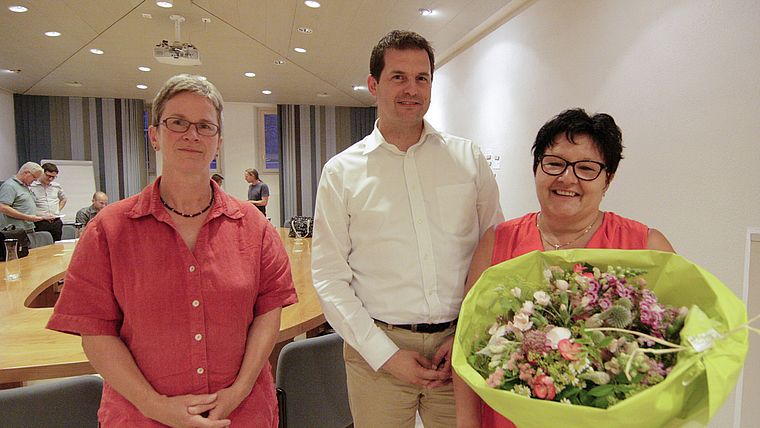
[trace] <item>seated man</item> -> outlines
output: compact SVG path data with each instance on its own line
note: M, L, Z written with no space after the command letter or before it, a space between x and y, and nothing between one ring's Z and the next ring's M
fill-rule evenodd
M83 208L78 211L76 215L76 223L80 223L85 226L98 212L108 204L108 197L105 193L101 191L97 191L93 196L92 205L88 207Z
M29 188L36 198L37 214L49 218L45 221L40 221L35 223L35 231L47 231L51 233L55 242L61 240L63 223L60 217L60 211L65 205L67 201L67 197L59 183L53 181L58 176L59 171L56 165L51 163L46 163L41 166L43 170L43 174L35 181L31 184Z

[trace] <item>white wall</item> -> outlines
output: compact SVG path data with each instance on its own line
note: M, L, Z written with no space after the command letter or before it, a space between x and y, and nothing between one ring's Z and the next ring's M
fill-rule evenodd
M221 173L225 178L222 188L228 193L240 199L246 200L249 185L244 179L244 171L249 168L256 168L259 172L264 169L262 157L257 155L256 143L260 135L257 122L259 108L276 108L276 105L232 102L227 102L224 106L223 118L224 122L223 140L220 158ZM267 207L267 216L271 218L274 225L280 225L280 192L279 175L275 173L260 173L260 179L268 185L270 192L269 201Z
M0 181L5 181L11 176L17 173L19 165L17 161L14 110L13 94L0 88Z
M613 0L580 1L540 0L434 72L433 103L427 117L438 129L472 139L501 157L501 170L496 171L506 218L513 218L538 209L532 177L530 148L540 126L562 110L574 107L611 114L624 132L625 157L601 207L662 230L679 253L710 271L741 297L745 266L746 229L760 224L760 80L760 4L757 0L731 1L673 0L647 1ZM711 428L733 426L733 397L710 423Z

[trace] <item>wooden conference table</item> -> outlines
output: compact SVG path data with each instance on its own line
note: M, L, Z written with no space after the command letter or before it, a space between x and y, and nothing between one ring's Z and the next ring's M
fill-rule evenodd
M59 281L63 279L76 243L59 243L30 250L29 255L19 260L22 272L20 280L6 281L4 263L0 261L0 384L11 384L34 380L64 377L95 373L82 350L80 337L48 330L44 328L52 312L52 305L56 300L55 291ZM275 361L281 347L298 335L318 329L326 322L312 284L310 268L311 252L311 238L288 238L288 229L278 228L291 262L293 277L300 302L283 309L278 343L270 361Z

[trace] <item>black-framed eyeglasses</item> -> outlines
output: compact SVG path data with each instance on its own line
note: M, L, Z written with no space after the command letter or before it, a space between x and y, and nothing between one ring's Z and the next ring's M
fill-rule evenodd
M558 176L563 174L568 167L572 167L573 172L578 179L585 181L592 181L596 179L606 167L603 163L587 160L574 162L570 162L558 156L550 155L544 155L539 160L542 171L547 174L553 176Z
M170 130L174 132L181 133L185 132L189 129L190 125L194 125L199 135L211 137L217 135L220 130L219 126L212 123L204 122L193 122L177 117L169 117L155 125L157 126L163 124Z

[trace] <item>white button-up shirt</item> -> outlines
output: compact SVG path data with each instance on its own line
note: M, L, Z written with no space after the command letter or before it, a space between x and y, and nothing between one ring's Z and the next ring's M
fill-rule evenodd
M503 220L495 178L479 148L470 141L439 133L426 122L420 141L404 152L385 140L375 124L374 132L328 161L324 166L317 193L312 251L312 275L327 321L376 371L399 349L374 323L373 318L391 324L442 323L457 318L464 293L464 283L475 247L486 229Z
M36 196L37 211L42 214L47 214L55 216L60 215L60 202L67 199L67 197L60 184L54 181L47 185L44 185L38 181L34 181L30 187L30 191Z

